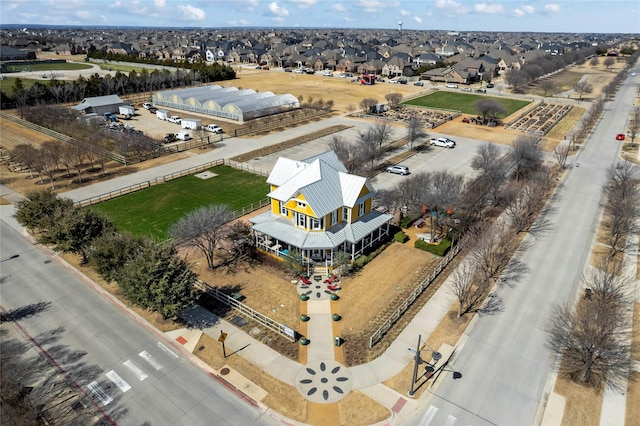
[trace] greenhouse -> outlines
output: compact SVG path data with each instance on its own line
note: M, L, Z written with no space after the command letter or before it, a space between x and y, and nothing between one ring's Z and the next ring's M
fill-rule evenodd
M199 113L232 120L242 122L278 113L300 108L300 101L292 94L276 95L271 92L257 92L251 89L240 90L234 87L222 87L218 85L213 85L160 92L153 95L153 102L156 106Z

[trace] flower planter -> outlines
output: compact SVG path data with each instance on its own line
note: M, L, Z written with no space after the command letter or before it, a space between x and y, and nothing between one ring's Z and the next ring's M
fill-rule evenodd
M305 338L301 338L299 341L301 345L305 346L309 344L310 342L310 340Z
M303 301L307 301L309 298L309 296L305 294L301 294L300 296L300 300Z
M301 316L300 314L300 319L302 322L306 322L309 321L310 317L308 315L302 314Z
M342 317L338 314L333 314L332 317L333 321L337 321L341 320Z

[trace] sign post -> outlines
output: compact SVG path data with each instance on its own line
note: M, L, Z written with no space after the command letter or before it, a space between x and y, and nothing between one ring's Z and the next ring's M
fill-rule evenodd
M223 355L226 360L226 355L225 342L227 335L227 333L224 333L221 329L221 333L219 339L218 337L218 341L222 343Z

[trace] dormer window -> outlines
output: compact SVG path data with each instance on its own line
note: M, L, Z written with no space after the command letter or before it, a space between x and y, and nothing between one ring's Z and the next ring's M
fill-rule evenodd
M307 203L303 201L297 201L297 206L301 208L305 208L307 207Z

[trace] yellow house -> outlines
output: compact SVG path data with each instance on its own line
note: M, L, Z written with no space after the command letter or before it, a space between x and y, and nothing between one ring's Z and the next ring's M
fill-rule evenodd
M391 216L372 209L372 202L375 191L368 179L350 174L332 150L301 161L279 158L267 180L271 190L269 194L271 210L251 219L257 247L280 256L284 255L293 250L300 252L304 260L312 260L332 267L335 254L339 251L347 252L353 260L388 237Z

